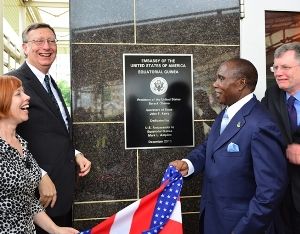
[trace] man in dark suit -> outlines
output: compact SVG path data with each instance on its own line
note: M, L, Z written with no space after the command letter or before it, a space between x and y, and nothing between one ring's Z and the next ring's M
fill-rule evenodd
M284 138L284 141L286 149L286 156L289 162L288 165L290 179L286 197L285 197L282 209L282 214L286 225L284 233L287 234L300 234L300 126L300 43L297 42L290 43L284 44L276 49L274 55L274 63L271 69L274 73L277 85L272 86L266 90L265 96L262 100L262 103L266 105L276 120ZM291 107L296 111L294 120L289 118L293 116L293 111L288 112L288 100L292 99L295 98Z
M174 166L185 176L202 172L204 173L200 210L200 233L209 234L242 234L275 233L273 222L277 222L279 204L285 192L287 183L287 176L286 163L283 152L282 138L279 130L269 114L263 106L256 98L253 93L257 82L257 72L252 63L244 59L235 58L224 62L220 66L217 73L216 80L213 84L219 103L227 106L217 117L206 140L189 153L186 159L178 160L169 163ZM224 118L227 117L227 125L224 129Z
M52 64L56 57L57 50L56 35L53 28L47 24L37 23L29 26L25 29L22 35L23 43L22 47L27 60L16 70L8 73L17 77L22 80L26 94L31 96L29 114L29 120L19 125L17 132L28 141L30 150L37 161L42 171L42 179L39 188L39 193L40 201L46 209L47 214L52 218L55 223L61 226L72 226L72 209L73 196L75 185L75 169L77 163L80 176L85 176L90 170L91 162L85 158L83 154L74 149L71 138L72 128L72 122L60 91L48 72ZM37 234L45 232L37 227ZM48 80L44 78L48 75Z

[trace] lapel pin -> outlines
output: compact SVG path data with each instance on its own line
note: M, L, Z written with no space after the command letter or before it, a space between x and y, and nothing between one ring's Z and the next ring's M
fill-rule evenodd
M242 127L241 126L241 122L238 122L237 125L238 128Z

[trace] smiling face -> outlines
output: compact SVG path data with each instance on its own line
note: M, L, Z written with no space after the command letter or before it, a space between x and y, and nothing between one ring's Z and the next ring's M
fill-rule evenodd
M291 50L287 50L289 51L284 52L281 56L274 59L274 63L273 67L275 68L274 72L274 76L279 87L281 89L287 92L291 95L293 95L298 91L300 90L300 65L299 61L295 58L295 51Z
M212 84L215 89L216 96L218 100L219 103L222 104L229 106L233 104L239 100L241 98L242 94L242 88L245 84L245 80L241 78L236 77L235 70L236 72L236 68L234 64L230 62L226 62L222 64L221 65L218 70L216 76L216 81Z
M24 93L24 91L23 87L16 88L18 89L13 92L12 100L11 105L9 113L9 118L13 119L18 124L28 120L28 113L29 103L30 97Z
M48 28L40 28L29 31L27 35L27 42L23 43L23 48L24 52L27 57L27 61L45 74L48 73L49 70L52 64L56 57L57 50L57 46L56 43L48 43L51 41L55 41L56 38L54 33ZM41 44L43 45L37 45L39 44L35 42L38 41L43 41L45 42Z
M7 76L3 75L5 76L0 76L0 121L3 121L11 123L14 125L16 125L24 121L28 120L28 113L29 103L30 97L25 94L22 86L22 82L17 78L13 76Z

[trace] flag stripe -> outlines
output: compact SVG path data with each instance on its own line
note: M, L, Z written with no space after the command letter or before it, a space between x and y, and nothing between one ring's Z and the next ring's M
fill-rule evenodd
M139 206L140 202L140 200L138 200L117 213L115 219L114 223L111 228L110 233L111 234L129 233L132 223L133 216L135 211L136 211Z
M111 227L114 222L115 218L116 215L114 215L110 217L101 223L101 225L97 225L91 229L91 233L93 234L96 233L107 234L111 233L109 231Z
M152 219L153 211L155 208L157 200L158 195L162 192L166 185L166 183L163 183L158 189L146 196L141 199L141 202L139 207L134 216L134 218L132 222L132 227L129 233L132 234L140 234L151 226L150 225Z
M182 223L181 208L181 204L180 200L177 200L177 202L174 209L173 213L171 215L170 219L180 223Z
M170 219L166 224L163 229L158 233L160 234L183 234L182 225L182 223L177 222Z

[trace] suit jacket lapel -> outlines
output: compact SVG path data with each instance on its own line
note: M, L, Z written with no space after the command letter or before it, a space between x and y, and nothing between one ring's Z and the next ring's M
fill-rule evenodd
M215 143L213 147L213 151L215 151L221 147L226 143L242 129L245 124L245 116L249 115L249 114L252 110L254 106L258 101L257 101L256 97L254 97L240 109L231 120L223 132L218 138L217 136ZM215 132L214 134L220 134L216 132ZM222 121L220 121L219 126L221 122Z
M281 116L283 121L282 122L284 129L289 129L285 132L287 132L287 136L289 139L291 143L292 139L292 135L290 130L291 128L288 113L287 109L286 102L285 92L281 91L279 94L279 100L278 105L274 105L274 108L276 108L278 113L280 113ZM276 97L275 100L277 99Z
M61 121L65 127L66 127L61 115L58 111L57 108L51 99L47 92L38 79L25 62L20 69L24 71L24 74L28 81L29 83L30 81L32 85L31 86L34 90L37 95L40 96L41 99L46 105ZM60 97L61 99L62 97L60 93L60 92L58 92ZM70 119L67 111L66 111L69 120ZM55 83L55 87L57 90L57 87ZM65 106L64 102L62 102L64 105Z

